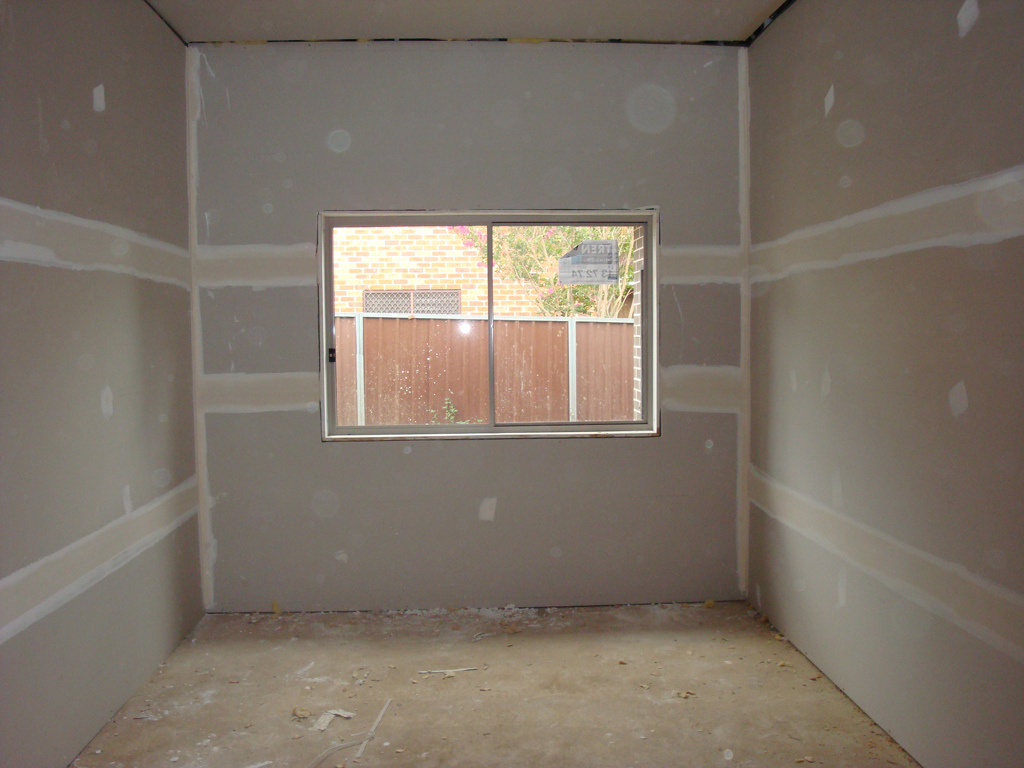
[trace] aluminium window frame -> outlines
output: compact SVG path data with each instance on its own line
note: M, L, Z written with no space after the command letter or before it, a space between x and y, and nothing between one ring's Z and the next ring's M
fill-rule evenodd
M317 271L319 305L319 367L321 438L324 442L344 441L491 438L647 437L660 435L660 406L658 396L658 335L657 266L660 243L659 208L651 207L638 209L566 210L403 211L323 211L318 214ZM491 419L489 424L362 425L336 426L336 384L334 364L328 362L328 351L336 349L333 268L333 228L340 226L356 227L389 226L433 226L487 226L488 377ZM524 423L495 423L495 406L493 259L491 228L506 225L535 226L644 226L643 252L639 283L641 307L641 408L644 418L638 421L607 421Z

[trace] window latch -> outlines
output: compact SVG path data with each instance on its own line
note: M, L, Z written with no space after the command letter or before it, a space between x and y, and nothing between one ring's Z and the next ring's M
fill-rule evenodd
M328 348L328 363L336 363L336 352L335 348Z

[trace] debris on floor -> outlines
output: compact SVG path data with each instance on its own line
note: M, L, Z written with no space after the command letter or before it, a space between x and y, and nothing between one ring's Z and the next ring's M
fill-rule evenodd
M210 614L81 754L78 768L103 768L120 763L133 768L287 766L313 768L470 765L485 768L525 765L581 765L610 768L626 765L678 765L684 753L687 765L794 765L794 760L837 768L916 764L792 645L776 645L777 628L748 613L748 604L724 602L707 611L702 603L602 608L476 609L263 615L253 624L250 614ZM474 647L471 659L464 653L471 638L500 637ZM511 650L504 628L522 629ZM722 761L726 745L734 755L732 762ZM756 721L765 727L741 727Z

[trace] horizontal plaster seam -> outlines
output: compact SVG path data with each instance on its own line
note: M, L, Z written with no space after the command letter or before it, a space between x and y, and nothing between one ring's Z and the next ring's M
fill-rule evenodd
M944 618L980 640L1024 664L1024 595L972 573L961 565L950 562L905 543L893 536L827 507L761 472L751 464L750 469L750 500L768 516L791 529L925 609Z
M0 261L4 261L85 271L105 271L173 285L190 291L190 261L184 249L117 226L38 208L0 197Z
M661 403L662 409L670 411L698 411L740 413L745 406L745 400L742 368L738 366L692 365L673 365L659 368Z
M829 269L936 247L964 248L995 243L1024 235L1024 166L1017 167L981 179L919 193L823 224L801 229L772 242L762 243L753 247L751 282L755 283L772 281L810 270Z
M226 287L285 287L317 284L317 269L316 248L313 243L301 243L292 245L280 245L198 246L194 267L198 284L203 288Z
M752 250L755 254L795 242L815 238L862 224L899 215L923 210L1002 188L1017 185L1024 181L1024 165L1018 165L998 172L964 182L928 189L851 214L832 221L797 229L778 239L753 245Z
M318 372L293 372L289 373L248 374L244 373L222 374L202 374L197 379L196 404L197 410L202 413L220 412L237 413L247 413L302 410L312 412L318 412L320 397L319 376Z
M196 476L195 475L167 493L57 551L0 579L0 644L10 639L34 623L61 607L168 535L196 513L198 501Z

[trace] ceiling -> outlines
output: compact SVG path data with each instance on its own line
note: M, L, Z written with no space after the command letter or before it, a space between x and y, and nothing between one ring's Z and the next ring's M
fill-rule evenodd
M187 42L295 41L373 39L496 39L617 40L651 42L747 41L782 4L784 0L145 0Z

